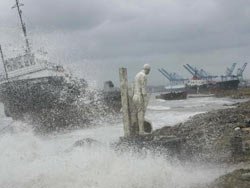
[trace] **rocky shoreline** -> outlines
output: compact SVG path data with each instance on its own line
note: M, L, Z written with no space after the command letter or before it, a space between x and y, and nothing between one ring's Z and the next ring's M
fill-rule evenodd
M203 187L206 188L246 188L250 187L250 101L248 101L243 103L237 104L233 107L226 109L217 110L201 114L196 115L189 120L183 123L181 123L172 127L166 127L156 130L152 134L152 139L166 141L173 138L181 140L180 147L178 155L182 157L180 159L215 163L219 164L223 163L229 166L234 166L235 170L232 172L218 178L210 184Z
M242 149L240 156L234 155L234 153L238 148L237 143L235 146L234 140L240 136L244 137L249 133L247 127L249 126L250 110L250 101L248 101L243 103L237 104L226 109L222 109L196 115L191 118L187 121L173 126L166 126L160 129L158 129L147 135L134 138L122 138L118 144L119 146L128 145L151 149L156 147L165 148L171 153L176 155L179 158L183 160L187 160L211 162L218 162L233 163L250 159L250 156L246 155L250 149L246 143Z
M182 154L186 159L191 158L196 160L200 160L212 162L229 162L237 160L241 161L244 160L242 157L236 158L232 156L235 149L233 141L235 137L242 136L246 133L247 135L247 131L243 131L248 127L250 115L250 101L248 101L240 104L237 104L233 107L226 109L217 110L201 114L196 115L189 120L183 123L178 124L172 127L164 127L160 129L156 130L152 133L153 140L159 140L163 141L172 138L177 138L182 140L181 146L181 150ZM249 148L243 148L246 150Z
M248 171L250 168L250 100L242 103L238 103L225 109L216 110L194 116L187 121L171 127L167 126L154 131L150 134L134 138L122 138L116 145L120 149L132 148L141 151L141 149L147 149L155 151L160 151L171 157L173 156L183 161L200 162L222 164L230 166L234 165L236 170L233 172L219 178L210 185L206 185L206 187L213 188L219 187L224 188L250 187L250 175ZM247 169L242 170L243 167ZM232 182L236 182L233 185ZM231 184L233 186L227 186Z
M232 172L222 176L218 178L213 182L209 185L204 186L204 188L249 188L250 186L250 169L238 169Z

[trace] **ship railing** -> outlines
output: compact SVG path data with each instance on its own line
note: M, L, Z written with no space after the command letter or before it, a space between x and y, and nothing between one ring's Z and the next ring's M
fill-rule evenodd
M46 69L46 67L40 64L35 64L35 65L28 67L23 68L18 70L8 72L9 77L12 78L10 77L15 77L24 75L31 74L31 73Z
M65 71L63 67L62 66L49 63L46 61L36 60L36 63L31 66L23 67L23 68L12 71L8 71L8 77L10 81L13 80L15 80L21 77L22 76L26 76L30 74L36 73L41 71L46 70L52 71L58 73L65 73ZM6 76L2 74L0 74L0 83L3 83L7 82Z

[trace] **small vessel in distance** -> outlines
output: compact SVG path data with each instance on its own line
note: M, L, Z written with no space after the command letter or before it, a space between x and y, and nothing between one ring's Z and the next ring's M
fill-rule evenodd
M162 93L156 96L156 99L171 100L178 100L187 99L187 93L185 88L184 81L187 80L183 78L176 73L168 73L165 69L161 68L162 69L158 69L159 72L170 81L170 86L165 87L166 91L167 91L166 93Z
M187 99L187 92L185 91L171 91L173 92L165 93L161 94L156 96L156 99L171 100L178 100Z

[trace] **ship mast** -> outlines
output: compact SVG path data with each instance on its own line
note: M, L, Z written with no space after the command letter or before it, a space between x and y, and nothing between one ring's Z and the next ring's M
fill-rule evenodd
M17 8L19 16L21 23L22 28L25 39L26 44L26 48L25 52L30 54L31 52L30 46L27 35L25 23L23 22L22 15L22 10L19 8L25 4L19 3L19 0L16 0L16 4L11 8Z
M0 44L0 51L1 57L4 67L6 78L8 82L8 74L6 66L5 61L3 54L3 52Z

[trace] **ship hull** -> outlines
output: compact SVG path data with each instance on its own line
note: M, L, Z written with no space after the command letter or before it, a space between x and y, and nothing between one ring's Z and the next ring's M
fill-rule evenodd
M179 100L186 99L187 97L187 92L185 91L181 91L183 92L173 92L162 94L156 96L156 99L171 100Z
M222 91L233 90L237 90L239 86L240 81L238 80L229 80L227 81L223 81L217 82L215 86L211 88L211 90L213 93Z
M208 84L205 84L201 85L194 85L192 86L186 85L186 90L188 94L206 94L210 92L209 86Z
M81 114L73 104L77 99L81 92L80 89L81 89L79 85L66 82L64 77L45 77L43 78L30 79L24 80L20 80L12 81L0 84L0 100L4 105L4 109L6 116L12 117L14 119L23 119L27 115L32 116L33 120L37 120L37 122L42 124L51 128L59 126L62 127L78 123L83 121Z
M186 85L186 90L188 93L189 94L216 94L224 91L233 90L237 90L239 85L239 80L229 80L225 81L220 81L215 83L211 83L207 84L190 86Z

